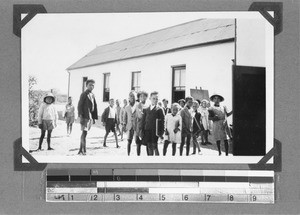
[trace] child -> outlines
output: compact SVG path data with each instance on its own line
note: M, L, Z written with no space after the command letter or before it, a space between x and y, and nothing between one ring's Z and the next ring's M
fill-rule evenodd
M150 98L151 104L149 107L144 110L142 121L142 131L144 134L145 142L147 143L148 151L149 156L153 156L154 152L157 157L159 154L158 148L158 144L157 142L159 136L162 140L162 136L164 132L164 116L162 108L158 106L158 92L155 91L150 94Z
M69 136L71 134L72 130L72 126L75 120L75 109L72 103L72 97L69 97L68 99L68 103L65 108L65 112L64 117L66 121L67 127L67 135Z
M185 100L184 99L180 99L179 101L178 99L178 102L180 106L179 111L184 108L185 104Z
M162 101L163 103L163 107L164 115L168 115L166 114L171 113L171 109L169 108L168 107L168 100L167 99L163 99Z
M200 145L197 140L197 139L200 135L200 134L204 129L203 125L202 124L201 115L198 111L197 108L198 110L199 105L198 101L194 101L192 106L193 112L192 111L193 121L192 137L193 141L193 153L191 154L196 154L196 146L198 149L198 153L199 155L201 151L200 147Z
M107 137L110 131L111 131L114 133L116 144L116 148L117 148L121 147L118 144L118 140L115 128L116 127L117 119L116 119L117 117L115 109L113 108L114 104L114 99L111 98L109 101L109 105L104 111L102 115L101 120L103 124L103 126L105 126L106 133L104 137L104 140L103 147L107 147L106 143Z
M78 154L81 155L86 155L86 140L87 132L90 130L92 123L95 124L95 120L98 119L97 103L96 102L94 94L92 92L94 88L95 81L91 79L90 79L86 81L86 91L84 91L81 95L79 100L77 110L78 108L78 116L80 117L80 121L82 133L80 141L80 148Z
M233 112L228 113L225 106L220 106L220 102L224 101L224 99L221 95L215 94L210 97L210 100L214 102L214 106L210 107L209 112L209 119L213 121L213 126L212 131L215 141L216 141L219 153L219 157L221 155L221 151L220 147L221 141L224 141L225 146L226 156L228 156L228 142L226 130L227 124L227 117L231 115L232 113Z
M148 93L144 91L140 91L139 94L139 102L137 106L136 115L136 129L135 127L136 135L137 150L137 154L139 157L141 150L141 145L145 145L146 147L147 154L148 156L147 144L145 143L143 134L142 129L142 122L143 114L146 108L150 106L146 103L148 97Z
M133 139L134 139L137 145L137 151L140 147L139 142L136 141L136 133L135 129L136 117L137 106L136 97L136 93L135 91L131 91L129 94L129 105L128 105L125 107L124 120L125 131L127 132L127 153L129 157L131 150L131 146Z
M190 146L190 142L192 134L192 116L190 110L190 109L192 106L193 102L193 98L191 97L187 97L185 101L186 104L184 108L180 110L180 115L182 118L182 130L181 137L180 152L180 156L182 156L183 150L184 145L186 144L186 156L190 155L189 154Z
M181 135L182 123L182 119L180 115L177 115L179 108L179 104L177 103L173 103L171 107L171 113L168 113L165 117L165 135L164 140L163 155L165 156L167 152L167 150L169 143L172 143L172 156L175 156L176 152L176 144L181 142Z
M119 115L121 127L120 131L121 133L121 141L123 141L123 135L125 128L125 124L124 119L125 109L127 105L127 99L125 99L124 98L123 103L124 104L120 111L120 117Z
M52 130L57 126L58 114L53 103L55 102L55 98L53 94L52 93L48 93L44 98L44 102L40 107L38 113L38 126L41 130L41 135L39 141L39 146L37 150L42 150L42 143L45 136L46 130L47 132L47 138L48 150L54 150L52 149L50 143Z
M204 99L203 99L200 106L199 111L201 115L201 118L204 130L201 133L201 144L204 145L210 144L212 143L208 142L208 136L210 128L210 123L208 117L209 113L208 110L207 105L209 102L208 100Z
M116 109L115 107L116 111L116 128L119 133L118 136L122 135L121 134L120 123L121 119L120 121L120 115L121 109L119 100L117 98L116 103Z

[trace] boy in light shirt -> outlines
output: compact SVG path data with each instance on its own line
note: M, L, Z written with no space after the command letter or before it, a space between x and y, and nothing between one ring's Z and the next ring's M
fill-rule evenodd
M47 138L48 150L53 150L53 148L51 148L51 143L50 145L52 130L56 127L57 127L58 114L54 105L55 98L53 94L52 93L48 93L44 98L44 102L40 107L38 113L38 126L41 130L41 135L39 141L39 146L37 150L42 150L42 143L45 136L46 130L47 132Z

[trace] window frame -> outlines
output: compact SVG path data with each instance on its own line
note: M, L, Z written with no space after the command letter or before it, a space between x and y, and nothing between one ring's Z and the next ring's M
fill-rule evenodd
M109 80L108 82L110 85L110 75L112 74L108 73L103 73L103 102L108 102L110 98L110 86L108 87L106 87L107 81L107 76ZM108 99L104 99L107 97L106 95L108 92Z
M141 84L140 86L141 78L141 71L135 71L131 73L131 90L133 90L137 92L141 89ZM136 86L134 86L134 80L135 82L134 78L136 74L138 78L138 75L140 75L140 79L137 79L138 85ZM138 89L138 90L136 89L137 87Z

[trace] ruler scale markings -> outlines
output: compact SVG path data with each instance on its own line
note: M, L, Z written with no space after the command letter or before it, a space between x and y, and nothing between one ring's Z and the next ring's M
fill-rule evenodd
M64 201L83 202L99 201L112 202L134 202L139 201L150 202L157 201L180 202L245 203L274 203L274 171L220 170L204 170L144 169L47 169L46 196L46 200L50 202L60 202Z

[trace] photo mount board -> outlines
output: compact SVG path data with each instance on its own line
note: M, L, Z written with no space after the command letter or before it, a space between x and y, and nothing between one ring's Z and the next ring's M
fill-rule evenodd
M47 13L47 12L44 6L39 4L28 4L30 5L22 4L16 4L13 8L13 32L17 37L21 37L21 28L25 26L36 14L41 13ZM275 35L279 34L282 30L282 2L253 2L250 7L248 11L259 11L274 27L274 33ZM44 163L37 163L35 159L22 147L22 143L21 138L14 141L15 161L15 170L24 171L28 171L46 169L44 168L48 165ZM255 168L262 169L274 168L274 170L281 170L281 143L274 138L274 147L256 164L243 165L251 169ZM272 164L266 164L274 154L275 159L276 157L277 162ZM194 164L200 167L204 165L210 166L210 170L216 164ZM22 163L22 154L30 163ZM274 11L274 17L272 17L267 11ZM28 13L22 20L21 18L21 13ZM129 168L132 164L126 164ZM236 164L231 165L236 167ZM159 164L164 166L166 164ZM116 163L111 165L117 165ZM231 164L225 164L228 166ZM151 165L151 164L145 166Z

